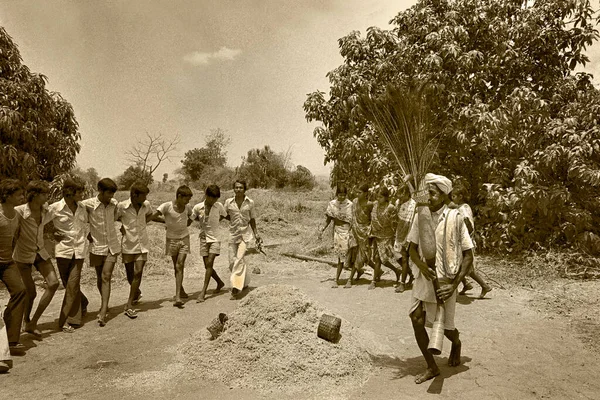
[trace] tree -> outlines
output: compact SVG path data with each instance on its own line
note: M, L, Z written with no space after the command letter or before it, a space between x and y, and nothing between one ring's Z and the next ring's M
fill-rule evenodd
M312 190L316 185L316 180L314 176L309 169L303 166L298 165L295 170L291 171L288 181L290 186L295 189L305 189Z
M178 134L168 139L161 134L155 134L151 135L146 132L146 137L138 141L132 149L126 151L127 158L132 163L135 168L129 169L131 173L139 173L138 179L149 184L153 179L152 174L156 171L163 161L171 159L174 155L177 146L180 142L180 138Z
M574 74L574 67L588 62L583 50L598 38L594 11L587 0L524 1L520 0L420 0L417 4L393 18L393 30L369 28L365 38L355 31L338 41L344 63L327 75L332 85L329 96L319 91L309 94L304 105L307 120L321 123L313 133L326 152L325 162L333 161L332 184L346 178L352 183L370 179L374 183L397 174L393 160L358 106L360 95L380 96L389 84L402 89L419 82L428 84L433 94L429 104L439 135L438 156L432 169L461 181L471 189L471 201L479 218L484 247L514 251L550 245L573 245L576 237L587 230L599 231L596 214L600 196L600 132L598 128L600 97L588 74Z
M88 168L84 171L78 166L74 166L69 173L69 176L76 176L82 179L90 188L95 189L100 178L96 169L92 167Z
M211 167L216 168L223 168L226 166L227 156L226 147L230 144L230 139L222 129L221 128L211 129L210 133L206 138L206 143L204 147L190 150L186 152L182 161L182 170L187 180L194 182L200 179L206 169Z
M0 177L12 177L24 180L33 179L52 180L56 175L69 171L75 164L76 156L80 150L78 124L72 107L58 92L51 92L46 89L47 78L41 74L31 72L27 66L22 63L22 59L17 47L4 28L0 27L0 102Z
M141 181L149 185L154 181L152 175L147 171L142 170L140 166L129 166L117 179L117 184L120 190L129 190L132 184L137 181Z
M261 149L252 149L248 151L247 155L243 160L239 168L238 174L252 187L269 188L275 187L282 188L287 185L288 173L286 166L286 156L282 153L275 153L267 144Z

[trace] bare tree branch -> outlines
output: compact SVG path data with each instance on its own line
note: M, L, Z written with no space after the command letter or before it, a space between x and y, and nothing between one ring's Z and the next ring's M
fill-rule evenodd
M178 134L170 138L168 138L159 133L151 135L146 131L146 137L140 140L129 150L125 152L128 161L140 168L140 170L146 173L150 176L159 168L163 161L171 159L174 155L175 150L181 139Z

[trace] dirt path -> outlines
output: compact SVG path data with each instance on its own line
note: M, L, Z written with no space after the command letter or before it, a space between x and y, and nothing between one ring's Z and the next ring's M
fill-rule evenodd
M250 264L260 266L262 274L253 276L252 286L280 283L292 284L361 331L363 345L373 357L374 369L366 384L351 393L350 399L429 398L434 394L439 398L486 399L593 399L600 393L600 383L596 378L600 362L589 347L585 347L564 316L547 319L547 313L529 305L534 292L521 289L510 291L495 288L488 301L462 297L457 308L457 322L463 342L463 364L455 369L446 366L449 342L438 360L442 373L440 377L421 385L414 385L413 378L424 366L413 337L411 325L406 314L411 293L395 294L391 287L368 291L365 283L350 289L330 289L333 270L327 266L275 256L268 260L261 255L251 255ZM131 321L120 312L129 287L120 281L113 290L111 319L103 329L94 322L99 302L96 288L86 285L84 289L91 299L90 313L85 326L70 335L55 331L58 308L64 292L59 291L42 320L43 340L36 341L26 334L22 340L29 348L24 356L16 358L11 373L0 376L0 398L23 399L37 398L52 399L141 399L145 398L206 399L246 399L293 398L283 393L267 394L230 388L220 383L201 381L187 377L176 350L177 345L199 330L203 330L218 312L231 312L237 305L225 293L198 305L193 299L181 310L172 307L173 278L167 275L145 278L142 284L143 298L138 319ZM184 284L188 292L197 293L200 285L198 265L195 261ZM216 268L226 277L225 257L220 257ZM6 291L0 293L0 304L6 300Z

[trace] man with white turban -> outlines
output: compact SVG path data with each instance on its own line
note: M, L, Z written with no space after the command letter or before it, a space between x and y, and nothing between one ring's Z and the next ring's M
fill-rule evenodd
M409 254L415 266L413 271L415 278L412 293L413 297L409 313L418 345L427 363L427 369L415 378L417 385L438 376L440 372L433 356L428 349L429 337L425 328L435 320L438 297L445 302L445 314L444 335L453 343L448 362L450 366L460 365L461 342L459 338L459 331L455 328L454 321L455 306L458 286L470 269L473 261L473 244L462 216L457 210L448 208L449 196L452 190L452 182L446 177L429 173L425 176L429 197L428 205L435 228L435 270L429 268L419 251L419 227L418 218L414 218L407 240L409 244ZM432 280L437 277L440 289L435 290Z

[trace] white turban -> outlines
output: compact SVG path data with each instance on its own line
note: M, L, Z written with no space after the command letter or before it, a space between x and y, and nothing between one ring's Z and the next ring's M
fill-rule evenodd
M435 184L440 190L446 194L449 194L453 188L452 183L449 179L444 176L431 173L427 173L424 178L425 184Z

